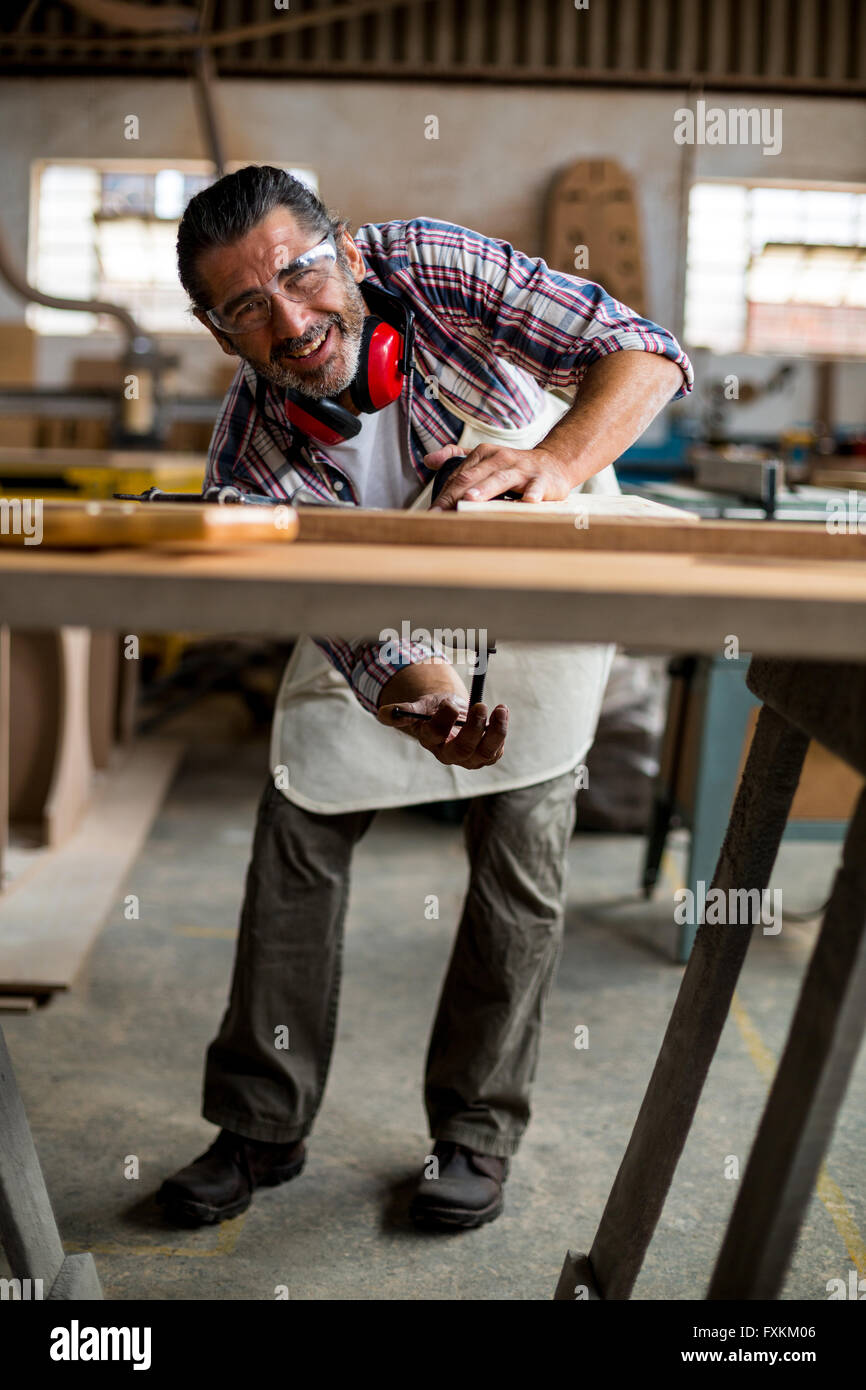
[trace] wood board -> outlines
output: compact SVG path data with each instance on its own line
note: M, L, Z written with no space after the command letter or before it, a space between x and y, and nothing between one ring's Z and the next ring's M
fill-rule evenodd
M272 507L235 504L140 502L133 501L36 499L40 512L33 512L31 504L21 502L21 520L16 521L12 508L18 499L5 499L0 518L0 547L30 551L37 549L81 549L172 547L228 547L287 542L295 538L298 529L297 514L289 505ZM41 515L41 540L34 544L36 517Z
M42 852L25 875L0 898L0 994L39 994L69 987L108 915L115 905L128 870L140 851L181 758L184 746L176 740L153 739L137 742L126 752L118 753L97 794L74 833L60 847Z
M127 631L210 631L292 637L302 633L374 633L408 619L427 628L483 627L505 639L622 643L638 650L719 653L729 633L737 636L741 650L810 660L866 660L866 567L860 562L737 556L477 548L464 550L426 545L322 545L263 545L227 552L212 550L21 551L0 548L0 620L32 629L67 623Z
M509 515L522 516L543 515L575 517L584 516L589 519L600 517L627 517L640 520L665 519L698 522L698 515L683 507L672 506L652 499L626 493L614 494L577 492L559 501L526 502L518 500L493 499L484 501L459 500L456 509L458 514L481 515Z
M829 534L821 525L806 523L750 522L697 520L690 514L671 507L643 516L588 514L588 526L576 525L573 516L545 513L528 504L504 503L501 510L415 512L310 506L298 508L298 542L302 544L389 545L500 549L605 551L838 561L866 560L866 533Z
M203 503L141 503L132 501L43 499L43 539L40 545L26 545L4 513L0 513L0 549L19 549L30 554L39 549L206 548L260 547L295 539L310 544L380 545L598 551L846 561L866 559L866 532L831 533L818 523L704 520L687 511L627 495L615 497L588 495L577 513L571 504L469 503L454 511L412 511L313 506L267 508ZM0 507L14 505L16 499L0 499Z
M158 468L197 469L203 478L207 462L207 455L202 453L161 450L119 450L92 448L58 447L20 447L4 445L0 447L0 468L4 468L50 472L65 468L103 468L138 472Z

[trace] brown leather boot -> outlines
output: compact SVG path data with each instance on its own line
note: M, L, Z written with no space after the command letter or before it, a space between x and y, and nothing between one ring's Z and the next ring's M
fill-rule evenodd
M252 1140L223 1129L209 1149L192 1163L164 1181L156 1196L156 1202L163 1206L166 1219L177 1225L194 1226L213 1224L235 1217L248 1208L254 1191L259 1187L276 1186L299 1175L305 1165L306 1152L303 1139L285 1145Z
M493 1220L502 1212L504 1205L502 1188L509 1169L509 1159L476 1152L465 1146L449 1141L435 1141L433 1154L439 1161L438 1177L422 1177L410 1207L410 1216L418 1226L448 1229L471 1229Z

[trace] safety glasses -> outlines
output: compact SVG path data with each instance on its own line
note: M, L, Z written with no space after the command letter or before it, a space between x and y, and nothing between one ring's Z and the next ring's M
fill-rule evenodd
M271 299L276 293L294 302L304 303L313 300L325 286L330 278L337 260L337 249L334 234L329 233L324 239L284 268L278 270L268 283L242 295L236 296L222 304L206 310L207 316L216 327L228 334L238 335L254 331L267 323L271 315Z

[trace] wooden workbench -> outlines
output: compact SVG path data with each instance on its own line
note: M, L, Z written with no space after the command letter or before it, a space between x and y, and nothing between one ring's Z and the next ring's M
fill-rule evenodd
M866 536L830 536L815 527L596 521L585 531L566 520L435 516L325 514L317 508L300 526L298 539L245 548L73 551L0 547L0 624L36 628L65 624L137 632L181 629L278 636L374 632L406 621L426 627L484 627L505 639L624 643L635 649L719 653L734 635L741 651L792 660L789 684L810 703L810 663L826 662L815 685L824 703L800 716L796 700L777 695L778 671L787 678L789 663L780 661L754 690L778 706L764 712L737 805L738 832L724 853L715 881L760 888L768 877L810 735L832 743L833 699L842 698L849 739L838 751L866 772L862 731L866 726L866 682L850 671L866 659ZM860 1040L866 984L863 919L866 800L849 832L847 879L837 888L797 1014L780 1082L773 1090L710 1296L774 1297ZM692 956L644 1106L590 1255L568 1255L557 1296L570 1300L578 1283L600 1297L628 1297L657 1220L709 1068L747 943L747 934L704 925ZM0 1149L0 1233L19 1278L45 1268L58 1297L100 1297L91 1257L63 1257L32 1143L0 1036L0 1121L5 1107L11 1123ZM759 811L765 790L773 806L769 830ZM777 755L782 759L778 794L773 785ZM821 962L836 962L829 986Z
M813 659L866 660L866 536L821 536L816 527L738 527L723 523L658 529L659 523L594 522L586 532L556 520L532 522L533 544L468 543L480 526L473 517L401 518L398 533L383 512L371 521L390 537L369 545L361 541L305 540L305 513L300 514L300 539L234 550L49 551L40 547L0 549L0 621L14 627L41 628L68 624L136 632L178 630L294 636L302 634L376 632L407 619L424 627L485 627L505 639L622 643L635 649L719 653L732 633L743 651ZM731 548L737 531L766 536L765 553L745 554ZM433 527L446 531L449 523L462 532L459 540L429 539ZM803 555L821 543L822 558L792 558L791 549ZM333 527L361 520L339 514ZM310 518L320 536L325 519Z

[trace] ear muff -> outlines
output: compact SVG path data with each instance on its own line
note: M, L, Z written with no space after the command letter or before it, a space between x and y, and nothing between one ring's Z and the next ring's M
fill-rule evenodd
M363 426L360 418L334 400L328 398L314 399L289 389L285 394L285 411L290 422L308 436L324 444L337 445L357 435Z
M399 398L403 388L404 374L401 368L404 340L394 327L371 313L364 321L357 374L349 389L352 401L361 412L368 413L378 411Z

